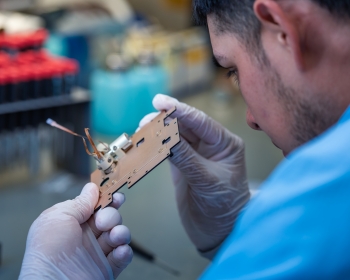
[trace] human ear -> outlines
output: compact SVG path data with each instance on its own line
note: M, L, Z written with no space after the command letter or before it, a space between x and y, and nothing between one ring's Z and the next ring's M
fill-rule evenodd
M279 3L273 0L256 0L254 4L254 11L261 24L262 28L262 32L268 32L272 37L276 39L276 43L283 48L292 55L294 59L299 70L303 70L305 65L303 59L300 38L301 38L297 28L294 21L287 15L286 11L282 9Z

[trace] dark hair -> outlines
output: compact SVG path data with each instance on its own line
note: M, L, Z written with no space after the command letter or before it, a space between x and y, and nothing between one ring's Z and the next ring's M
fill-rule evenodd
M194 18L197 23L201 25L207 25L207 15L213 15L216 26L217 32L231 32L236 34L242 43L247 49L256 53L259 53L261 43L260 38L260 30L261 26L259 21L255 15L253 9L254 0L194 0L193 3ZM342 18L350 18L350 0L311 0L332 13Z
M350 18L350 0L312 0L312 2L314 2L318 4L322 7L325 8L333 14L341 17L342 18Z
M212 14L215 21L217 30L215 31L222 33L231 32L237 34L239 39L241 39L241 43L251 51L255 51L260 45L260 23L254 14L253 7L255 0L193 0L193 6L194 18L197 24L202 25L207 25L207 15Z

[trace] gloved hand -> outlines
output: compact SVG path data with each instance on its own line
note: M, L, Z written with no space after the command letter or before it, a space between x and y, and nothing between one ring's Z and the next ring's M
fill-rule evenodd
M25 254L19 279L115 279L131 261L133 254L131 249L128 245L131 237L128 228L122 225L122 218L117 210L125 200L124 195L119 193L113 194L113 202L110 207L97 211L93 216L94 208L98 201L99 193L97 186L89 182L84 188L79 196L74 199L57 204L43 212L33 223L28 234Z
M181 142L172 150L174 155L170 158L172 174L176 193L177 204L182 222L190 238L203 256L210 258L214 256L219 246L232 230L237 215L250 197L246 176L244 153L244 143L240 138L233 134L202 112L175 99L158 93L153 100L153 105L158 111L167 110L175 106L178 110L171 116L179 119ZM158 114L153 112L142 119L140 127L144 126Z

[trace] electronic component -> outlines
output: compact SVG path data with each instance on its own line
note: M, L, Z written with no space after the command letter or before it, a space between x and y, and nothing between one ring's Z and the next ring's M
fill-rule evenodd
M66 128L61 126L51 119L46 120L48 124L55 127L82 138L87 153L95 159L97 164L97 170L91 174L91 181L99 187L100 197L95 209L104 208L112 202L112 195L126 184L130 188L164 160L172 155L171 149L180 142L178 123L177 118L166 120L170 115L176 111L175 107L167 111L163 111L151 121L130 137L124 133L109 145L101 142L96 146L89 133L89 129L85 128L86 137L78 134ZM89 151L86 141L86 138L90 143L94 152Z
M95 209L104 208L112 202L112 195L126 184L130 188L137 182L150 172L154 168L171 155L171 149L180 142L180 138L177 119L173 119L166 123L166 119L177 109L175 107L166 112L162 112L150 122L129 138L125 133L121 136L110 145L103 144L98 146L99 152L103 156L104 164L107 159L107 165L98 164L99 168L91 176L91 181L100 187L100 197L97 205Z

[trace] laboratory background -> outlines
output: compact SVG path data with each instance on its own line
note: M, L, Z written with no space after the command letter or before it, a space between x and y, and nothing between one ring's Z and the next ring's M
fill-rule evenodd
M97 167L94 159L87 154L81 139L51 126L46 123L49 118L79 134L84 134L84 129L88 127L95 142L111 143L123 133L134 134L141 119L147 114L155 111L152 105L152 99L158 92L174 97L203 111L243 139L246 145L246 161L250 189L253 194L259 191L259 185L269 174L282 158L281 153L262 132L252 130L246 123L245 116L246 108L235 81L228 79L224 70L216 68L213 63L210 43L206 29L194 25L190 0L0 0L0 279L18 279L25 248L26 238L30 225L42 211L59 202L76 197L86 183L90 181L90 175ZM120 209L124 224L130 229L134 248L134 260L118 278L123 280L140 279L196 279L210 262L200 256L185 233L178 215L168 161L164 161L129 190L125 185L120 191L126 194L126 202Z

